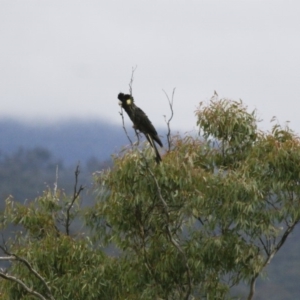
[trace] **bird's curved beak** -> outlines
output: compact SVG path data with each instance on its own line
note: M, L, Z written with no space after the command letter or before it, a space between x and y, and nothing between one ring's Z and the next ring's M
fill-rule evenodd
M122 106L122 102L120 100L118 103L119 106Z

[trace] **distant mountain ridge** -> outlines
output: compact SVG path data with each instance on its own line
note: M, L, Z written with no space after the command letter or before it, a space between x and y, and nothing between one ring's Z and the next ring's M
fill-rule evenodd
M31 149L37 147L42 147L49 150L56 157L63 160L67 164L73 164L79 161L86 161L89 157L94 157L101 161L108 160L113 153L117 153L121 148L129 143L121 125L114 125L100 120L98 121L93 120L91 121L86 120L62 121L56 123L46 124L21 122L13 119L0 119L0 153L7 154L14 152L19 148Z

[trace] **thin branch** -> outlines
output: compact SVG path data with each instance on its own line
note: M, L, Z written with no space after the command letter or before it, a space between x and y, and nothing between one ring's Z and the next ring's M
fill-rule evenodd
M239 283L241 276L241 271L238 271L236 276L233 272L232 277L231 279L230 277L230 281L228 281L229 288L231 288L235 286L235 285ZM231 284L229 283L232 282Z
M84 189L84 188L81 184L78 190L77 188L78 182L78 177L80 172L79 169L79 164L78 164L75 171L75 178L74 191L72 200L67 209L66 214L66 221L65 225L66 229L66 234L69 235L69 231L71 222L70 215L71 208L72 208L74 203L79 196L80 194Z
M159 282L157 280L157 276L153 273L153 269L150 264L148 259L146 247L145 235L145 231L143 226L140 220L139 221L140 233L142 241L143 253L145 265L149 273L154 279L157 284L159 284Z
M277 253L284 243L289 235L293 230L295 226L296 226L299 221L300 220L295 220L293 224L288 227L280 240L276 246L273 251L275 256L276 252Z
M42 282L45 287L47 291L47 293L50 299L54 300L54 297L53 297L50 289L45 280L33 267L26 259L19 256L15 254L11 253L4 247L0 245L0 249L7 255L9 256L5 257L0 257L0 261L1 260L17 261L20 262L27 267L28 270L38 279ZM40 298L41 299L47 299L42 296L42 295L35 291L31 289L22 281L14 276L8 275L1 271L0 276L8 280L10 280L16 282L22 286L26 291L35 296Z
M132 89L134 78L134 74L137 68L137 66L133 67L132 66L131 80L130 78L129 87L129 92L132 97L132 95L133 91L132 93L133 87ZM133 127L135 131L136 137L137 135L138 145L140 141L139 135L135 127L133 125Z
M38 298L44 300L48 300L44 296L30 288L22 281L14 276L8 275L0 271L0 277L4 278L4 279L12 281L18 284L24 288L28 293Z
M118 113L121 115L122 121L122 126L125 133L132 147L133 145L133 143L129 136L125 126L124 116L123 112L123 108L121 106L121 112Z
M137 139L137 145L139 145L140 141L140 132L137 130L136 130L135 126L133 126Z
M123 112L123 108L121 106L121 112L119 112L122 118L122 123L123 129L131 145L132 147L133 145L133 143L129 136L125 126L124 116ZM129 93L132 97L132 95L133 87L132 89L134 78L134 72L136 71L137 67L137 66L133 67L132 66L132 71L130 80L129 85ZM133 125L133 127L135 131L136 137L137 135L138 145L140 140L139 135L135 127Z
M134 79L134 72L136 71L137 67L137 66L133 67L132 66L131 80L130 78L129 89L130 94L132 97L132 87Z
M271 247L271 243L270 238L267 238L266 241L266 247L270 253ZM268 254L269 256L269 253Z
M269 255L269 251L267 247L264 243L262 239L260 237L259 239L260 241L263 246L264 249L267 255Z
M277 208L276 205L267 199L266 198L266 202L274 208L274 210L279 211L279 210L278 206Z
M288 226L288 227L284 233L280 240L274 248L269 254L261 268L260 271L269 264L275 255L280 249L286 240L289 235L293 230L296 225L299 221L300 220L296 220L292 225ZM250 300L252 300L255 292L255 286L256 280L260 273L261 272L256 272L258 273L255 273L251 280L250 287L250 291L247 299Z
M201 218L202 217L197 217L194 213L193 216L196 220L198 220L204 227L204 223Z
M167 125L168 131L167 135L168 147L168 151L172 150L171 149L171 134L170 123L174 115L173 105L174 97L175 92L176 88L174 88L172 94L172 96L171 101L167 93L163 90L167 98L171 112L171 115L167 122L166 117L167 116L163 116L165 117L165 121Z
M15 257L13 256L3 256L5 257L0 257L0 261L6 261L15 260Z
M164 212L167 218L167 222L166 227L169 240L182 256L184 260L187 274L188 284L188 289L186 295L184 299L188 300L192 289L192 283L191 272L189 267L187 258L185 253L177 241L174 239L169 226L169 218L168 205L162 195L160 186L155 176L148 165L146 160L146 164L147 170L153 179L154 180L159 198L163 204Z

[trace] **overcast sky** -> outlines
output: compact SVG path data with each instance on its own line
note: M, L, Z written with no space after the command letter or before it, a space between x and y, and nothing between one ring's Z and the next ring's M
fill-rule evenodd
M137 66L133 87L136 104L146 112L156 127L165 125L163 115L169 115L168 105L163 89L170 95L176 86L174 109L175 113L173 126L184 131L195 128L194 111L200 101L209 100L215 89L220 96L244 101L252 111L255 107L266 123L275 115L283 125L286 120L291 121L291 127L300 132L299 110L300 106L300 1L177 1L173 0L139 1L54 1L12 1L0 1L0 118L9 117L33 121L79 118L100 119L115 123L120 123L117 93L128 92L128 85L133 67Z

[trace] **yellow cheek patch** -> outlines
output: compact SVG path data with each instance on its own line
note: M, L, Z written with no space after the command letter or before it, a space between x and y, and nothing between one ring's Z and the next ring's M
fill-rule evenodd
M127 99L126 102L127 105L131 105L132 101L131 99Z

